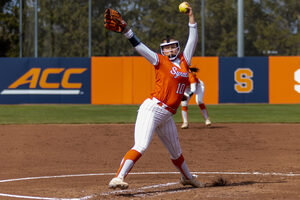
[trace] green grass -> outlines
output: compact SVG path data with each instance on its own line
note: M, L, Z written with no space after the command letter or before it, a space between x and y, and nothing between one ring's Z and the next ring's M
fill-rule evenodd
M208 105L207 107L210 117L213 122L224 123L300 123L300 104L288 104L290 105L282 104L278 105L270 104L223 104L219 105ZM200 114L200 110L198 106L189 106L189 122L198 122L202 120L202 116ZM176 114L176 120L180 120L180 112Z
M139 106L137 105L0 105L0 124L53 124L66 123L71 124L76 123L80 124L97 123L134 123L136 118L137 111ZM221 104L219 105L207 105L208 111L212 121L215 123L245 123L249 122L254 123L300 123L300 104L294 104L288 105L284 104L280 105L258 104ZM199 109L200 108L194 105L189 105L189 122L202 122L203 120ZM180 107L174 118L176 122L181 122Z

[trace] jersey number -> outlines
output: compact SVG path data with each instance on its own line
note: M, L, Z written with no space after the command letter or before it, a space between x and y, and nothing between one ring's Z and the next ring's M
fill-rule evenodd
M185 84L183 83L179 83L177 89L176 93L179 94L183 94L185 89Z

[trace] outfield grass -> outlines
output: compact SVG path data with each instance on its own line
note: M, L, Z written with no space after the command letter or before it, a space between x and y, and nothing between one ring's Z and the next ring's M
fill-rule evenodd
M134 123L135 121L138 108L138 105L58 105L0 105L0 124L48 124L71 123L81 124L111 123ZM255 104L239 104L235 105L229 104L222 104L220 105L207 105L208 111L213 123L245 123L249 122L254 123L300 123L300 104L283 105ZM189 105L189 122L202 122L203 120L198 107L194 105ZM176 122L181 122L180 108L174 118Z

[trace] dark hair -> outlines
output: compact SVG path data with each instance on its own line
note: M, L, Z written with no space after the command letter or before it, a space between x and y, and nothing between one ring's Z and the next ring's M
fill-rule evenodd
M198 72L199 70L199 69L195 67L191 67L189 68L191 72Z
M169 44L170 40L170 36L168 34L166 37L166 40Z
M175 39L171 37L168 35L167 34L166 38L162 39L162 41L160 42L165 43L165 42L168 43L171 41L169 40L175 40Z

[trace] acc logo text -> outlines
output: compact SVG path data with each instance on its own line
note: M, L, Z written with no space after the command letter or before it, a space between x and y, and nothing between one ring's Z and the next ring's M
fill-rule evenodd
M15 81L6 89L1 92L1 94L61 94L79 94L81 90L78 90L82 87L82 83L78 83L70 82L70 76L76 74L81 74L87 70L87 68L47 68L43 70L40 68L32 68ZM56 78L57 82L49 82L47 77L52 76L59 76ZM29 89L17 89L21 86L29 83ZM58 89L62 87L64 89ZM58 78L63 77L60 79Z

